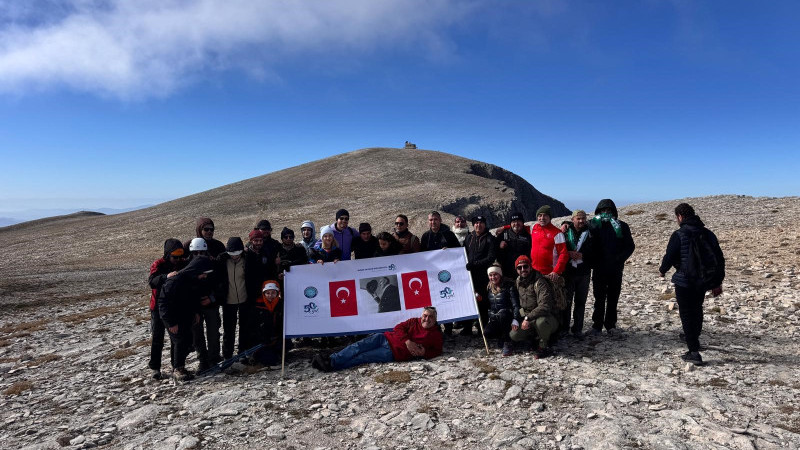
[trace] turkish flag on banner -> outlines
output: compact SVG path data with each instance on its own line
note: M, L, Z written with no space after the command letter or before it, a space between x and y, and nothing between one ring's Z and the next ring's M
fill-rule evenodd
M355 280L344 280L342 281L334 281L329 283L330 301L330 307L331 317L351 316L358 315Z
M403 273L401 275L402 285L406 310L431 306L431 299L427 271L423 270L422 271Z

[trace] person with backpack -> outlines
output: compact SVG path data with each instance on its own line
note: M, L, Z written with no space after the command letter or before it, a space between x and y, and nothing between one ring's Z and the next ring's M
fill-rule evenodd
M551 336L558 331L559 323L557 317L556 294L556 288L550 278L533 269L529 257L522 255L516 260L515 264L518 277L515 281L519 300L519 311L515 316L520 317L519 326L512 323L510 337L515 342L524 342L535 349L535 359L545 358L554 354L550 345Z
M706 228L700 217L695 214L693 207L686 203L681 203L674 210L679 228L671 236L659 270L661 278L673 266L676 270L672 277L675 288L675 294L679 309L679 314L688 349L681 357L685 361L698 365L703 363L700 353L699 337L702 330L703 316L702 308L706 292L710 290L714 298L722 293L722 282L725 276L725 260L716 235Z
M353 241L361 236L360 235L359 231L353 228L348 226L350 218L349 212L345 209L339 209L336 213L335 218L335 222L329 226L341 252L340 260L346 261L351 260L351 256ZM322 235L320 235L320 240L322 239Z

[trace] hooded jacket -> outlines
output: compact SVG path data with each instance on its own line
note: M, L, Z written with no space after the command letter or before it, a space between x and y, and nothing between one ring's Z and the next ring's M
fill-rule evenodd
M515 262L518 257L524 255L529 256L531 253L531 238L530 229L527 225L523 226L523 230L518 234L514 232L510 225L506 225L499 230L495 238L497 259L501 266L504 274L514 274L516 270L515 267ZM506 242L506 248L500 248L501 242Z
M315 234L316 232L315 225L312 221L308 220L309 221L304 221L301 225L301 232L300 234L302 238L302 228L307 227L311 229L311 235L309 239L301 238L300 242L305 249L307 255L313 247L316 242Z
M184 246L178 239L170 238L165 241L164 246L164 256L153 262L150 267L150 271L148 280L148 284L151 289L151 293L149 309L152 311L156 308L158 296L162 287L167 279L167 275L173 271L182 269L186 262L175 265L171 263L169 257L172 252Z
M221 253L225 252L225 245L219 240L213 238L211 239L205 239L208 249L209 255L213 258L217 258ZM196 225L196 237L202 238L202 229L208 225L214 226L213 220L205 217L197 218ZM189 254L189 247L191 239L182 244L187 255Z
M167 327L191 322L192 316L200 310L200 299L211 293L211 285L198 279L198 275L213 269L212 261L205 257L196 257L191 260L185 268L179 271L177 275L166 280L160 293L158 301L159 312Z
M599 226L592 225L594 220L590 220L589 226L591 239L592 267L595 271L605 274L623 272L625 261L631 256L635 249L635 245L628 224L618 218L617 208L611 199L603 199L598 204L594 214L598 215L603 209L610 208L612 216L619 221L622 236L618 238L612 224L608 222L601 222Z
M338 230L336 226L335 222L329 226L333 233L334 239L338 242L341 253L340 260L350 260L353 240L357 238L360 239L360 235L357 230L349 226L342 230Z
M461 246L456 236L447 225L441 223L439 230L435 233L430 229L423 234L420 241L421 247L420 246L421 251L437 250L444 248L453 248Z
M677 286L688 288L695 287L695 282L681 269L686 267L690 252L690 247L692 239L696 234L705 233L718 262L721 266L721 278L714 280L712 287L720 286L724 278L725 260L716 235L706 228L700 217L695 215L683 219L679 228L671 236L659 270L662 273L666 273L671 267L675 267L676 271L672 277L672 282Z

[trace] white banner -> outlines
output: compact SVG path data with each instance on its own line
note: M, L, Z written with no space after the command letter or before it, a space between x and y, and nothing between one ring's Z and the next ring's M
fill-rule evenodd
M285 274L284 285L285 309L285 336L289 338L305 336L323 336L367 333L391 329L398 323L412 317L421 316L423 306L435 306L439 323L476 318L478 316L469 274L465 267L467 255L462 247L403 255L331 263L294 266Z

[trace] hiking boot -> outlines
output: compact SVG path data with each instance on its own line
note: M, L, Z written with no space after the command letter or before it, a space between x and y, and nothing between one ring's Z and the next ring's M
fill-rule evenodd
M176 381L180 382L184 382L192 380L195 376L193 374L184 368L176 368L173 372L173 377Z
M223 361L223 358L219 355L215 355L217 356L211 357L209 362L211 366L214 366Z
M593 328L589 331L589 335L593 337L597 337L603 334L601 329Z
M510 342L505 342L503 345L502 352L502 356L505 357L513 355L514 351L513 350L513 344Z
M607 335L613 337L619 337L621 336L621 332L616 328L612 328L606 330Z
M323 372L332 372L332 367L330 362L330 358L318 353L312 358L311 365L315 368Z
M151 379L155 380L159 380L163 379L163 375L161 371L159 370L153 369L151 372Z
M703 361L701 356L699 352L695 351L688 351L680 356L683 361L689 362L697 366L702 365Z
M571 332L573 333L572 334L573 338L579 341L583 341L584 339L584 334L582 331L576 330Z
M553 350L549 347L541 347L536 350L534 359L541 359L546 358L553 355Z
M198 365L197 372L202 372L206 370L210 367L209 362L205 360L201 360Z

